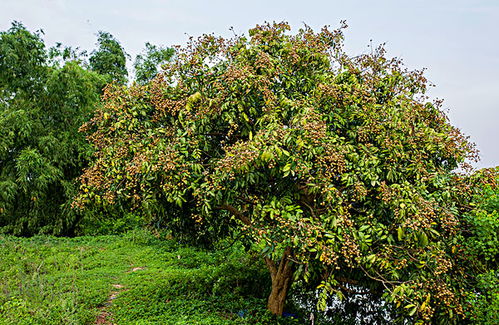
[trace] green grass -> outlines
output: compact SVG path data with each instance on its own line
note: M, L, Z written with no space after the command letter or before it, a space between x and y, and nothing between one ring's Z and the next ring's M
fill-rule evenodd
M275 319L264 310L270 283L263 265L243 252L241 248L237 247L222 251L209 252L179 245L172 241L157 239L145 231L133 231L121 236L108 236L65 238L44 237L18 238L0 235L0 324L94 324L99 314L105 311L111 313L114 324L298 324L290 319ZM111 293L115 293L115 299L110 299ZM121 284L121 289L112 286Z

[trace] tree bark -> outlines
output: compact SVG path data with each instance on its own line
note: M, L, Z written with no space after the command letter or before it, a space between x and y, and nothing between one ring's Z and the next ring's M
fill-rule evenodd
M293 263L290 259L292 252L291 248L287 247L278 265L276 265L274 261L269 258L265 258L266 264L270 271L272 282L272 289L268 301L268 309L274 314L279 316L283 313L287 295L290 286L292 282L293 272Z

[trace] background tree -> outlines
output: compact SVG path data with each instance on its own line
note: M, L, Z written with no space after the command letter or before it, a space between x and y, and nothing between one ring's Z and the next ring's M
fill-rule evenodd
M499 179L499 167L494 169L482 170L471 176L472 180L477 181L485 180L488 182L479 182L484 185L478 187L471 201L472 210L466 213L461 226L462 228L460 236L454 240L454 249L458 252L457 256L464 257L458 261L464 264L472 262L472 267L467 268L468 274L472 274L471 281L465 284L469 293L469 301L473 308L473 312L469 312L470 318L478 324L499 324L499 204L499 188L497 183Z
M5 99L20 91L29 94L36 94L40 89L40 82L46 75L46 70L42 67L47 58L44 44L40 37L40 33L31 34L18 22L13 22L11 29L7 32L2 32L0 48L2 54L0 58L0 74L2 97L4 99L1 103L5 105Z
M127 87L114 85L106 88L103 106L83 128L97 151L95 160L82 177L81 193L74 204L82 207L97 203L151 213L168 225L178 219L194 222L194 230L230 229L235 233L242 233L248 246L262 253L273 283L267 306L274 314L282 314L290 285L298 278L303 285L321 288L319 307L325 308L330 296L342 297L353 291L363 292L384 300L394 322L457 322L467 317L469 289L468 267L455 248L454 240L461 231L461 213L467 209L467 194L471 188L462 176L454 172L468 158L475 158L475 150L439 109L440 102L430 102L425 95L427 82L421 71L408 71L398 59L388 59L381 47L371 54L349 57L342 49L343 31L323 29L317 34L307 27L292 36L286 23L260 25L249 31L249 38L241 36L229 40L208 35L191 42L149 83Z
M30 33L22 24L15 22L9 30L0 33L0 230L20 235L29 235L40 232L54 234L72 234L79 217L66 204L77 189L74 181L90 158L91 148L82 135L78 131L79 126L90 117L99 101L101 90L105 83L104 77L80 67L80 62L68 56L55 59L59 52L55 49L48 51L39 33Z
M143 54L138 54L134 63L135 75L135 80L142 84L146 83L152 80L158 73L160 69L161 65L167 62L171 59L174 54L173 48L168 48L157 46L148 42L145 44L146 48Z
M98 48L92 52L88 62L91 70L96 72L99 74L107 76L107 82L115 81L119 83L126 83L128 74L126 67L126 63L128 55L118 41L110 33L99 31L97 43Z

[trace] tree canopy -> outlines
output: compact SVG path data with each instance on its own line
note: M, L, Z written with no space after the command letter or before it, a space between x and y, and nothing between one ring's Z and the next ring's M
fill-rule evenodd
M110 33L101 31L98 34L97 44L98 48L91 53L89 60L89 66L91 70L108 77L108 82L115 81L119 83L125 83L127 80L128 72L126 68L127 54L119 42Z
M454 239L455 246L462 263L470 263L472 267L468 267L468 275L471 279L468 285L469 298L468 299L473 311L468 314L472 320L478 324L497 324L499 320L499 206L499 189L498 185L499 177L499 167L492 170L481 170L472 177L476 179L489 179L488 183L483 184L475 194L470 204L474 208L465 214L461 224L461 231L458 238ZM484 173L492 175L487 177Z
M91 159L92 148L78 128L91 117L100 100L104 86L111 82L122 84L128 82L126 66L127 54L116 39L108 32L98 32L97 49L88 54L84 49L67 47L58 42L54 47L46 48L42 31L31 33L20 22L14 22L9 30L0 32L0 231L22 235L45 233L61 235L72 235L82 230L78 227L89 227L89 223L100 222L104 213L100 210L94 214L85 213L87 217L81 223L83 215L70 208L70 202L77 191L76 179ZM173 55L173 50L146 43L147 52L136 60L136 68L143 72L136 79L144 82L156 74L158 66ZM118 216L124 220L122 209L105 210L105 219L110 220Z
M89 118L99 100L99 95L104 84L104 80L100 75L84 70L76 60L58 60L53 57L58 52L54 50L47 51L39 33L30 33L21 23L13 23L9 30L0 33L0 226L5 231L21 235L27 235L40 232L55 234L70 233L75 221L75 217L68 204L64 205L76 190L74 179L79 176L83 167L90 157L91 148L82 135L78 133L78 127Z
M330 31L327 27L316 33L307 26L292 35L286 23L260 25L249 31L249 36L237 36L231 40L207 34L180 49L172 61L164 65L164 70L148 83L129 86L110 85L105 90L103 106L98 108L93 119L82 127L96 150L96 158L83 174L80 194L73 204L77 207L118 205L146 213L167 226L186 226L190 232L239 233L248 245L262 254L272 278L272 289L267 306L275 314L282 314L288 289L294 280L321 288L320 306L324 308L333 295L341 297L359 288L384 299L393 321L456 322L470 316L468 299L474 278L467 277L471 255L461 255L455 240L461 232L461 217L472 188L463 176L453 171L465 167L465 160L477 158L474 148L439 108L441 101L430 101L425 94L428 83L422 71L410 71L396 58L387 58L381 47L371 53L352 57L344 53L342 28Z
M144 53L137 55L136 59L134 63L135 75L135 81L139 83L146 83L153 79L157 74L160 69L161 65L164 64L170 60L174 54L174 48L167 48L154 45L148 42L144 45L146 46Z

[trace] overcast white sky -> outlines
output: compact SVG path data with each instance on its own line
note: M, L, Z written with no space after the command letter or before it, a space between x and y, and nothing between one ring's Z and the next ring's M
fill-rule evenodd
M373 40L373 44L386 43L388 55L401 57L409 68L427 68L427 76L437 86L431 92L432 96L445 99L444 107L448 112L452 123L457 126L476 143L481 153L482 160L476 167L490 167L499 165L499 152L497 143L499 136L499 0L377 0L331 0L327 1L261 0L241 1L231 0L185 0L181 1L165 0L99 0L0 0L0 30L8 29L12 20L20 21L31 30L44 29L47 44L52 45L57 42L90 50L94 47L97 31L107 31L114 35L133 57L142 50L145 42L166 46L185 43L188 37L212 32L218 35L231 36L229 29L232 25L238 34L243 33L256 24L266 21L288 21L295 30L305 23L317 29L324 25L339 26L340 20L346 20L350 27L346 32L346 47L350 54L357 54L368 51L367 45Z

